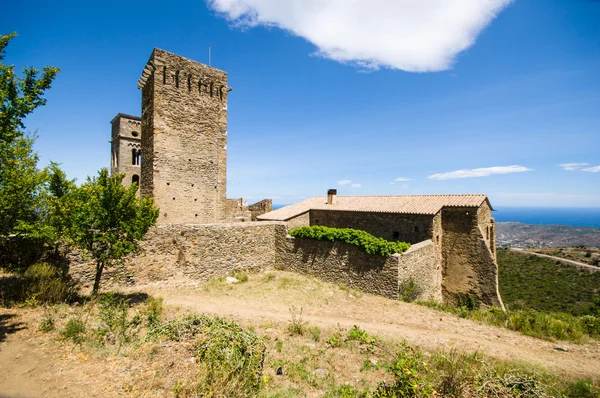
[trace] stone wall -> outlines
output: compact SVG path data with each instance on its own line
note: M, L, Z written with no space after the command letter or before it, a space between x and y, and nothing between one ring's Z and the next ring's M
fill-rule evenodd
M144 154L141 183L142 195L153 197L160 210L158 225L192 223L213 223L224 219L226 203L227 96L229 91L227 84L227 73L156 48L152 54L140 82L142 90L142 150Z
M272 211L272 200L270 199L265 199L248 206L248 209L251 213L251 219L252 221L256 221L258 216L269 212Z
M310 226L310 212L308 211L295 217L287 221L288 228L290 231L296 228L303 226Z
M380 295L393 299L397 299L398 287L398 262L397 257L393 256L386 257L366 254L361 249L347 244L306 239L296 239L288 236L285 248L282 252L282 260L277 264L278 269L312 275L326 282L341 284L369 293Z
M140 252L127 258L123 265L105 271L103 281L118 280L122 282L135 284L159 281L182 280L200 282L223 276L237 270L251 270L263 268L274 268L281 257L281 250L285 245L286 227L284 222L250 222L246 223L225 223L201 225L177 225L153 227L140 244ZM94 265L75 255L71 264L71 272L75 279L85 285L93 282Z
M383 238L390 241L401 241L413 244L432 238L433 220L434 216L428 215L416 215L392 213L380 213L372 212L366 213L360 212L321 210L310 210L310 225L320 225L337 228L352 228L366 231L374 236Z
M442 213L442 223L444 232L442 239L442 292L445 301L456 304L457 296L467 294L475 296L482 304L503 306L498 290L498 271L494 256L481 232L476 209L472 208L443 208Z
M411 280L414 284L414 300L427 301L434 301L441 302L443 297L441 288L442 280L442 273L439 253L436 249L432 240L428 240L411 246L405 253L392 255L398 260L398 285L400 290L405 289L409 284Z

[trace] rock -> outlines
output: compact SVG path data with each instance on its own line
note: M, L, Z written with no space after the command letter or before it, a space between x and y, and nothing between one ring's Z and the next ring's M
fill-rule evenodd
M326 369L322 368L318 368L312 372L313 375L320 378L325 378L329 375L329 371Z
M334 293L333 291L329 291L328 293L331 297L332 295L333 297Z
M374 358L372 358L368 361L373 365L376 366L378 364L378 360Z
M351 294L350 293L348 297L352 299L353 299L356 297Z
M282 367L279 367L276 372L277 375L283 375L283 371Z
M228 276L225 281L225 282L229 284L235 284L239 283L239 280L236 278Z
M265 333L273 333L274 331L274 329L272 328L267 328L266 330L265 328Z
M558 351L568 352L569 351L567 347L559 346L554 346L554 349Z

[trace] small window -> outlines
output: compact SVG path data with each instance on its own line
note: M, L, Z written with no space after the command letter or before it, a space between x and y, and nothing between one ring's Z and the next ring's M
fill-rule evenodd
M133 137L138 137L139 133L136 131L132 131L131 134Z
M137 159L137 151L134 147L132 150L132 165L136 165Z
M132 177L132 184L137 184L139 187L139 183L140 179L139 175L135 174Z
M400 238L400 234L399 231L394 231L393 234L393 239L398 240Z

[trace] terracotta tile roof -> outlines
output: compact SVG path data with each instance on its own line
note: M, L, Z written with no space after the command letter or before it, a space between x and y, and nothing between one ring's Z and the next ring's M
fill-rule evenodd
M257 218L261 220L278 220L285 221L311 210L353 211L358 212L372 212L393 213L414 214L435 215L444 207L479 207L483 202L488 200L485 194L458 194L456 195L418 195L396 196L336 196L334 205L327 205L327 196L317 196L289 206L284 207L262 215Z

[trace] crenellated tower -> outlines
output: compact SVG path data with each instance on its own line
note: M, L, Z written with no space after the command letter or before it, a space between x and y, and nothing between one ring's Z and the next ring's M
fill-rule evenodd
M155 48L138 83L138 87L142 90L141 147L144 158L141 168L141 196L153 197L160 210L159 225L184 223L211 223L226 219L227 96L231 90L227 83L227 73L160 49Z

